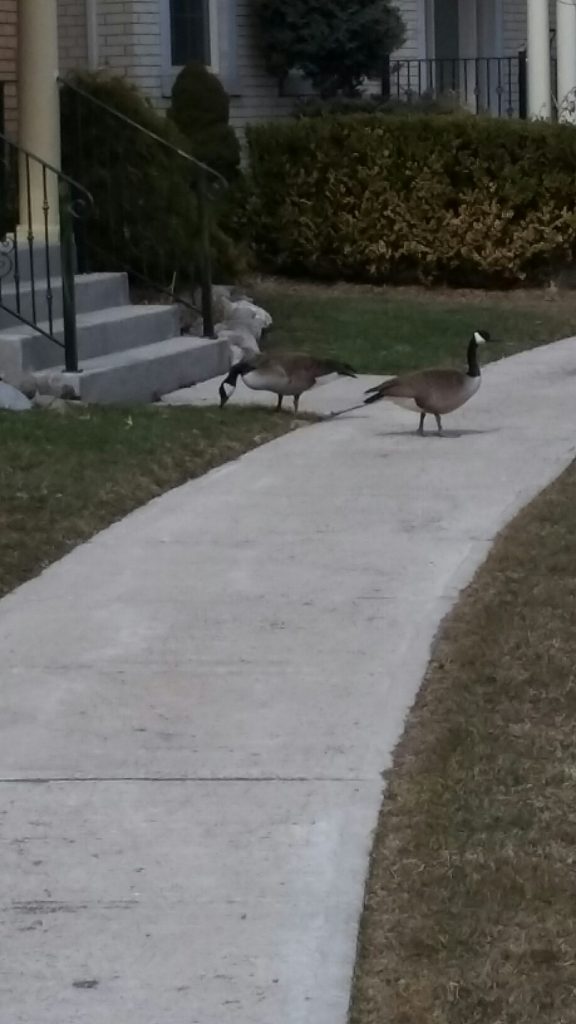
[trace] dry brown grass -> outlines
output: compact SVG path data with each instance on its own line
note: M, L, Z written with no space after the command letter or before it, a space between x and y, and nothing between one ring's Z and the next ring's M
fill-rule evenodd
M520 515L499 538L487 562L441 629L422 691L398 749L376 835L362 925L351 1024L574 1024L576 1018L576 471L576 464Z

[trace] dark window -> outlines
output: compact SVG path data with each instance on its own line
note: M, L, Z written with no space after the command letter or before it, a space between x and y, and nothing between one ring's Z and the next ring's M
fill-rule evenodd
M209 19L208 0L170 0L171 34L171 53L173 66L182 66L194 61L210 64Z

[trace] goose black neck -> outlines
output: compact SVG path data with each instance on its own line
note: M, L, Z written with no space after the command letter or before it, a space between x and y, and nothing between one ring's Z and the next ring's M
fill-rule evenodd
M225 382L235 388L239 377L243 375L249 368L244 361L241 361L231 367Z
M467 352L468 366L468 375L472 377L479 377L481 372L478 360L477 353L478 346L476 340L472 337L469 343Z

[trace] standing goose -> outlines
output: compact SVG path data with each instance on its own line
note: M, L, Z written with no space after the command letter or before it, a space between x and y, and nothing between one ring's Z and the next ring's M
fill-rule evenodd
M428 369L399 376L367 390L364 405L383 400L388 400L398 405L420 413L419 434L424 435L424 422L427 414L434 414L438 428L438 433L442 433L441 416L454 411L466 403L480 389L481 375L477 352L478 346L494 340L487 331L475 331L469 342L467 351L468 367L467 373L451 369Z
M247 355L232 367L219 389L222 408L233 394L239 376L250 389L271 391L277 395L277 412L281 409L284 396L292 396L296 415L301 394L313 387L320 378L335 374L350 377L356 377L356 372L348 364L331 359L320 359L301 353L264 352Z

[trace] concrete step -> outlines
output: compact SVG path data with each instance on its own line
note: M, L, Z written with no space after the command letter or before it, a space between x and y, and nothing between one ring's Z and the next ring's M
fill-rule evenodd
M25 238L20 239L15 247L12 237L8 237L2 244L1 250L3 270L3 279L6 284L13 283L15 276L19 278L21 284L30 280L33 275L35 279L54 278L60 276L61 266L61 253L59 241L55 240L50 242L47 247L40 238L35 239L30 245Z
M78 354L82 366L87 360L153 344L176 335L180 328L180 308L176 305L124 305L78 315L77 322ZM51 367L62 367L64 359L63 350L49 340L25 325L18 326L0 331L0 374L8 381L17 385L27 376L35 371ZM59 320L54 323L54 335L63 341L63 322Z
M98 273L94 274L79 275L75 277L76 308L78 314L96 311L110 307L118 307L129 303L128 275L120 273ZM22 282L18 289L13 281L7 285L0 278L0 330L18 327L18 321L7 310L18 310L18 299L21 314L29 319L33 319L34 307L34 297L36 317L41 321L48 321L48 301L47 297L48 283L45 279L35 280L34 295L30 281ZM51 279L51 287L53 295L53 320L62 318L62 278Z
M152 402L169 392L224 374L229 366L228 344L224 341L184 336L178 336L159 342L84 361L80 374L70 374L48 369L34 374L39 392L67 398L75 397L85 402L95 404L124 404L136 402Z

